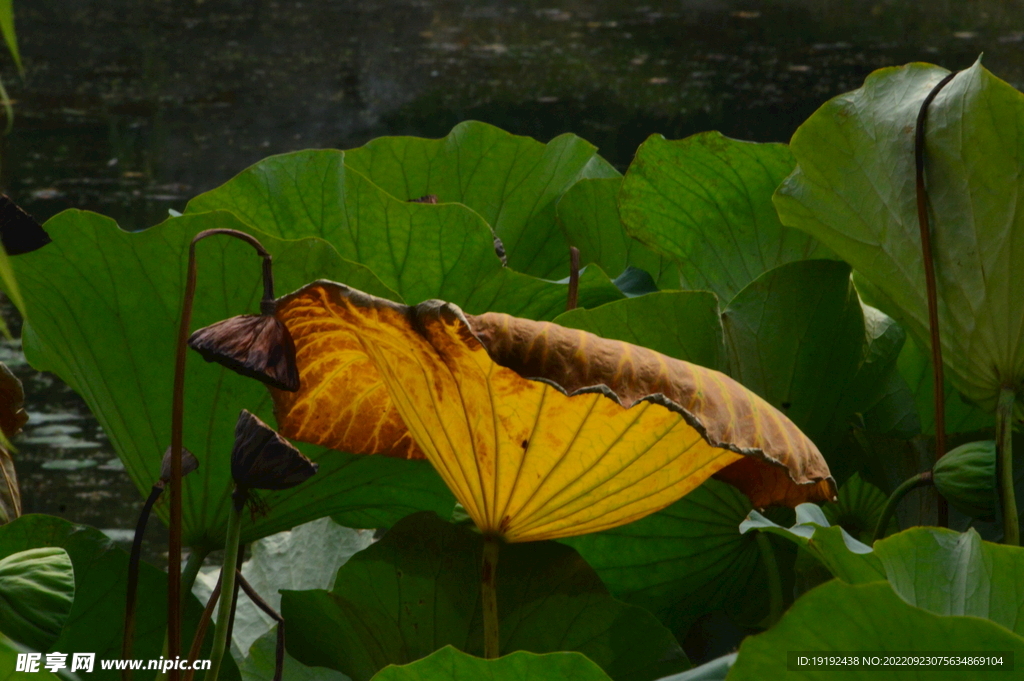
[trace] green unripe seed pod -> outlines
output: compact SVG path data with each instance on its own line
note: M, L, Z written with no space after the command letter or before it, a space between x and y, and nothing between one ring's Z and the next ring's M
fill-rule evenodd
M996 470L997 455L996 442L991 440L967 443L952 450L939 459L933 469L933 483L941 495L954 507L961 512L972 517L993 520L998 501Z

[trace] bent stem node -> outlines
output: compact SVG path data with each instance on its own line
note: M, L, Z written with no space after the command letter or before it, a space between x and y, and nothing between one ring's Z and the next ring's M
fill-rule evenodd
M485 536L482 555L481 588L483 615L484 657L489 660L500 656L500 643L496 585L496 571L498 560L500 541L496 536Z
M998 457L998 467L1000 479L1000 489L1002 500L1004 531L1004 543L1013 546L1020 545L1019 519L1015 497L1012 455L1012 423L1016 394L1014 390L1004 387L1000 392L996 414Z
M880 517L874 533L873 541L877 541L883 537L890 520L896 508L903 497L912 490L921 487L931 485L933 481L933 475L931 469L918 474L906 480L895 489L888 499Z

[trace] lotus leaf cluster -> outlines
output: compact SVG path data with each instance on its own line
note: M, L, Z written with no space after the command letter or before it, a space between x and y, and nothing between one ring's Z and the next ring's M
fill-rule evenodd
M208 679L306 678L396 681L446 677L615 680L817 678L805 670L787 670L786 650L980 651L1024 657L1024 551L1019 544L1013 447L1024 400L1024 293L1019 160L1024 154L1024 96L978 64L956 74L924 63L877 71L857 90L825 102L785 144L754 144L707 131L678 141L652 134L623 175L582 138L567 133L544 144L476 121L462 122L441 140L388 136L351 150L307 150L266 158L149 229L131 233L97 213L69 209L39 226L5 196L0 209L20 231L1 234L0 281L24 318L22 341L32 367L58 375L87 402L144 499L138 539L151 510L169 527L168 565L148 565L94 529L44 515L23 515L13 465L24 414L22 385L0 364L0 501L0 676L25 653L95 652L98 658L211 659ZM921 234L930 239L935 281L928 284ZM916 669L898 669L889 678L916 678ZM113 679L121 673L97 667L94 678ZM175 668L172 681L201 678Z

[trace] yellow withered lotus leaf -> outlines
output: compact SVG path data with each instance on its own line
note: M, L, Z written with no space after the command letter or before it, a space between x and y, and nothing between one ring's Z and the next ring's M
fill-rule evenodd
M491 313L472 317L448 302L430 301L412 307L377 298L333 282L317 281L278 301L277 314L295 340L301 387L298 392L273 391L280 432L287 437L350 452L429 459L480 529L514 542L566 537L616 527L664 508L715 474L746 492L756 506L833 499L836 487L818 450L784 415L727 376L632 345L557 326Z

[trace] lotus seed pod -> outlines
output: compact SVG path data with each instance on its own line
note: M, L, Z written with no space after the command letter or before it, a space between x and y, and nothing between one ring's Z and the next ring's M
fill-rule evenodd
M933 483L941 495L955 508L961 512L972 517L984 519L993 519L998 501L996 467L997 454L995 440L968 443L960 446L945 454L933 467Z

